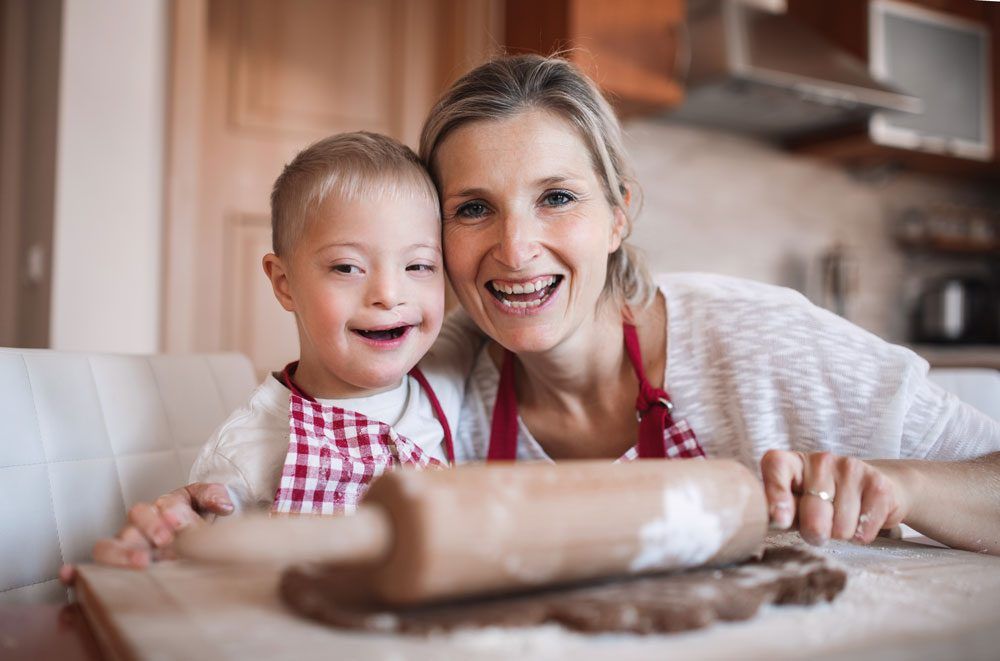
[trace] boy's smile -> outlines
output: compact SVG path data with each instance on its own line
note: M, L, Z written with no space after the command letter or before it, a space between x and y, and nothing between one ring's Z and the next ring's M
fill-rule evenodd
M440 226L436 202L420 192L407 187L378 199L346 200L333 193L309 217L305 230L289 256L264 258L266 271L269 258L276 263L268 270L281 305L296 314L300 340L300 360L295 379L305 391L316 398L341 398L363 396L398 386L401 379L429 349L440 329L444 307L444 279L440 243Z

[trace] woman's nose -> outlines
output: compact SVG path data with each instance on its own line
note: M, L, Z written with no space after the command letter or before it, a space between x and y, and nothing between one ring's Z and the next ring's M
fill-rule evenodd
M519 270L523 268L536 258L540 252L540 246L536 237L537 226L534 219L516 214L510 214L505 217L500 225L500 233L494 248L494 256L502 264L512 270Z

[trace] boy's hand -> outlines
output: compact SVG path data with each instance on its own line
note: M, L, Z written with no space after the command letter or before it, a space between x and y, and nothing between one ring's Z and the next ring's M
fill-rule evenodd
M212 520L216 515L228 515L235 510L224 485L216 483L193 483L165 494L152 503L137 502L128 512L128 522L114 538L98 540L93 549L93 560L100 564L138 569L145 568L150 562L172 557L171 545L178 530ZM59 573L60 580L67 585L72 585L76 575L74 565L63 565Z

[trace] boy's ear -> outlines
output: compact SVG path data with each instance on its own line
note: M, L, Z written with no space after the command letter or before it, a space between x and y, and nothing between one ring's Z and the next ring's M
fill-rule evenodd
M284 309L291 312L295 312L295 307L294 300L290 291L290 285L287 272L281 258L273 253L268 253L263 257L262 264L264 271L271 283L274 295Z

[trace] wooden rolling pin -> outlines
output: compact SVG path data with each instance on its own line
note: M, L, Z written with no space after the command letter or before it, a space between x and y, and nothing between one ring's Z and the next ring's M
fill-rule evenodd
M732 562L745 559L760 549L769 524L762 484L748 469L731 460L639 461L611 464L604 460L549 463L474 464L447 470L402 470L386 473L375 481L355 514L335 517L273 518L246 516L183 532L176 542L180 557L227 562L268 561L319 561L341 565L367 595L366 600L389 606L406 606L476 595L497 594L592 579Z

